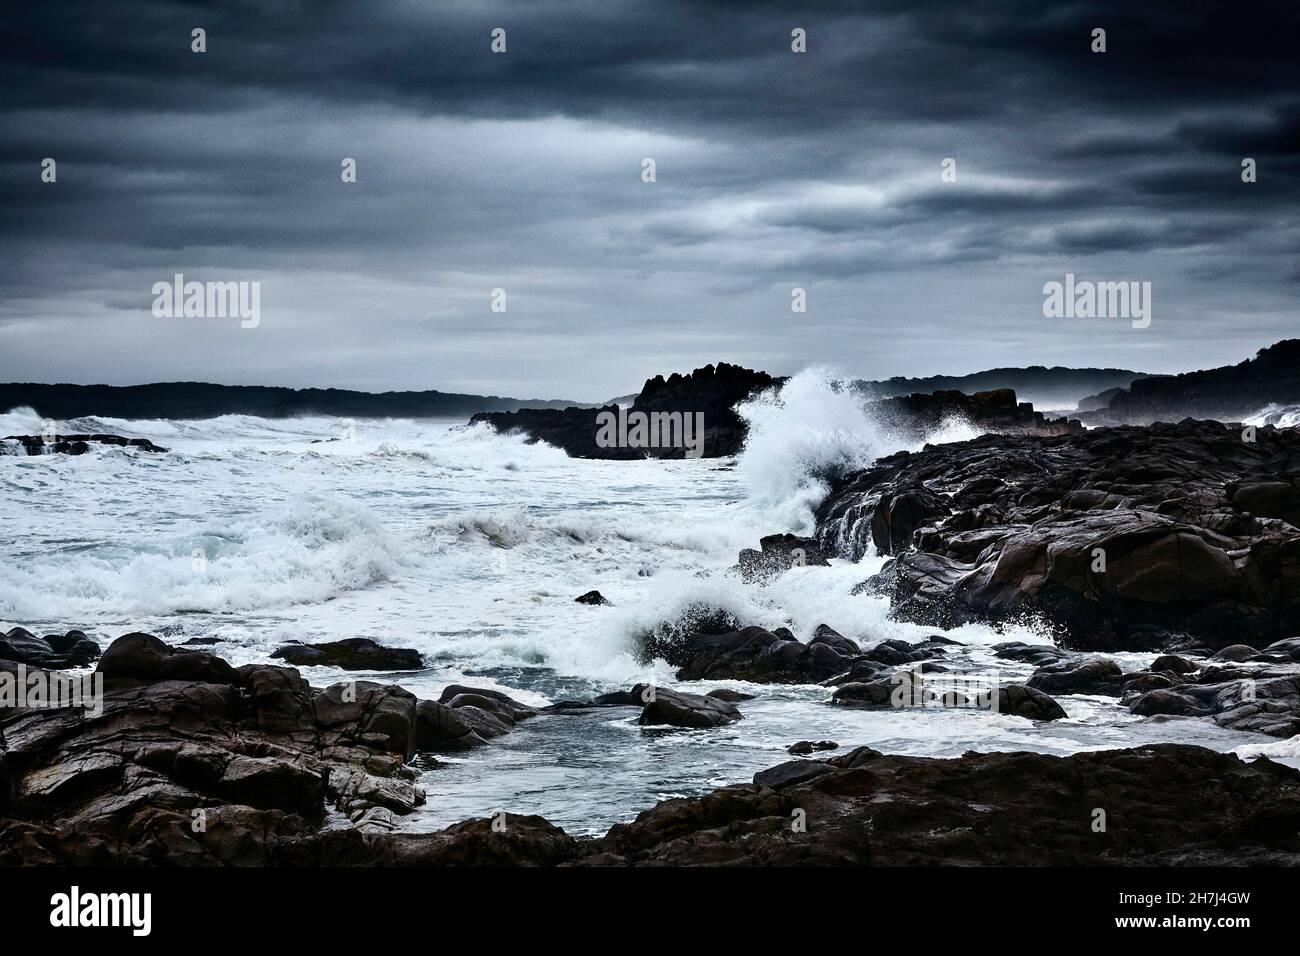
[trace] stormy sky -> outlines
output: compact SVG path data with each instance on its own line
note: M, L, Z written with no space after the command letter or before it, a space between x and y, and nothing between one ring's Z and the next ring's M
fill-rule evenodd
M596 401L637 389L646 376L726 360L783 374L820 364L860 377L965 372L998 365L1067 364L1172 371L1236 362L1277 339L1300 334L1300 4L1191 2L797 3L590 0L181 3L92 0L15 5L0 32L0 380L126 384L179 380L379 389L421 388ZM189 281L259 281L262 311L257 329L228 318L154 317L152 285L180 273ZM1152 322L1043 317L1044 283L1077 279L1152 282ZM1256 159L1258 182L1242 183L1242 158ZM807 53L791 52L792 29L807 30ZM191 52L193 28L207 30L207 53ZM341 182L343 158L357 160L357 183ZM57 182L41 182L43 158L57 160ZM806 289L807 312L791 312L793 288ZM1106 53L1090 52L1096 27L1106 29ZM655 160L657 182L642 182L643 159ZM506 30L506 53L490 49L496 27ZM956 182L941 181L944 159L956 160ZM506 312L490 309L496 288L506 290Z

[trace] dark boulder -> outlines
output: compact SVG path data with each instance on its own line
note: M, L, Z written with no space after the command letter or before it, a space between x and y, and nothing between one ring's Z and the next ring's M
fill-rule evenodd
M223 659L207 653L174 648L152 635L136 632L117 639L104 652L96 668L106 679L126 679L150 682L157 681L194 681L218 684L238 684L237 672Z
M423 667L423 661L419 652L413 649L387 647L367 638L351 638L332 642L310 644L297 642L281 645L271 656L297 666L331 666L346 670L386 671L399 670L416 670Z
M717 698L674 691L663 688L654 688L638 719L639 724L648 726L663 725L692 728L710 728L734 722L743 716L733 704ZM633 693L640 696L645 692L647 685L635 685Z
M40 637L21 627L16 627L0 636L0 660L9 660L27 665L50 669L85 667L100 657L100 646L81 631L73 630L61 635L53 634Z
M591 590L575 598L575 602L589 605L602 606L607 606L613 604L597 590Z

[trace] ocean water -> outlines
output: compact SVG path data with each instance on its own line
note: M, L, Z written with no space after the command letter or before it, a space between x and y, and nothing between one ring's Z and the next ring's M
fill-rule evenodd
M435 697L451 681L496 688L530 704L583 699L642 680L701 692L725 685L759 696L740 705L745 720L706 731L638 727L632 709L546 714L476 751L420 762L429 802L402 825L422 830L501 810L542 814L573 833L599 833L667 797L698 794L789 759L784 748L803 738L901 753L953 757L969 750L1033 750L1058 754L1160 741L1187 742L1300 762L1295 746L1189 719L1139 720L1109 697L1062 697L1069 719L1041 725L1005 714L951 709L867 711L832 708L825 687L675 683L671 667L640 659L637 633L679 618L697 602L724 608L746 623L788 627L805 640L823 622L868 646L888 638L921 639L937 630L892 622L884 599L849 592L883 563L878 557L793 570L766 587L742 584L730 571L739 550L776 531L808 532L828 477L908 444L869 422L859 405L816 369L796 376L776 400L749 406L751 441L738 459L613 462L572 460L559 450L456 421L220 418L199 421L87 419L58 423L59 432L100 431L148 438L172 450L163 456L110 447L81 456L0 457L0 630L19 624L37 632L78 627L105 644L124 633L144 629L176 644L193 637L219 637L215 650L236 664L265 660L280 643L362 637L422 651L429 665L418 673L345 675L399 683L421 696ZM1005 679L1026 677L1032 668L994 658L988 647L1002 641L1050 642L1051 634L1027 622L1001 630L974 625L942 633L963 643L947 662L951 669ZM40 433L41 421L30 408L0 412L0 435ZM969 425L952 421L927 439L938 442L974 437ZM595 587L615 604L609 608L576 604L573 598ZM330 668L305 668L308 678L320 687L346 676ZM1119 655L1125 670L1143 667L1153 655Z

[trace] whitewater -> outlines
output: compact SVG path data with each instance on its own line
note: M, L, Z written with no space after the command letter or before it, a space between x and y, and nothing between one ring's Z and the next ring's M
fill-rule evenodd
M865 645L942 633L964 644L946 663L958 670L1023 679L1033 668L996 658L988 648L1002 641L1050 642L1051 634L1029 622L1002 628L970 625L945 632L891 621L884 598L850 592L884 563L878 556L792 570L765 587L744 584L730 571L740 551L771 532L812 532L813 512L833 477L910 444L876 425L826 371L797 374L780 394L745 406L750 440L738 459L592 461L461 421L221 418L193 421L92 418L56 423L60 433L103 432L146 438L170 449L165 455L107 446L77 457L0 455L0 631L18 625L40 633L80 628L104 645L124 633L147 630L172 643L215 637L213 650L237 665L265 661L280 643L362 637L421 651L428 666L420 671L376 674L302 668L318 687L348 677L398 683L424 698L455 682L499 689L530 705L582 699L644 680L699 692L727 686L756 696L740 705L745 720L709 731L639 727L631 710L550 713L522 723L511 734L463 755L416 758L430 800L401 824L417 831L495 812L538 813L573 833L600 833L659 801L741 781L785 759L793 741L826 739L890 752L945 757L971 750L1030 750L1061 754L1171 740L1300 762L1286 747L1189 718L1140 720L1109 697L1069 697L1067 719L1046 724L984 711L918 709L873 711L833 708L823 687L675 682L672 668L639 655L639 633L678 622L698 604L726 610L744 624L789 627L805 641L822 622ZM43 422L31 408L0 412L0 435L40 434ZM938 443L974 437L969 425L953 421L926 439ZM614 606L588 607L573 598L595 588ZM1116 655L1125 669L1138 669L1156 655Z

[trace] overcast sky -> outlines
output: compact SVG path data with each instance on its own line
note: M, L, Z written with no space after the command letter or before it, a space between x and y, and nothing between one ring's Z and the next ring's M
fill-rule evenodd
M550 2L145 2L24 3L7 12L0 38L0 380L127 384L173 380L382 389L422 388L593 401L636 390L648 375L727 360L785 375L812 364L867 378L965 372L998 365L1065 364L1173 371L1237 362L1276 339L1300 334L1300 4L1170 2L976 3ZM1151 281L1153 323L1043 317L1043 285L1070 272L1080 279ZM180 271L188 280L261 282L261 325L242 329L237 319L154 317L152 286ZM1258 183L1241 182L1242 158L1258 161ZM341 182L342 158L357 159L357 183ZM807 30L807 53L791 52L791 29ZM207 30L207 53L190 52L194 27ZM806 289L807 313L791 312L792 288ZM1090 52L1094 27L1106 29L1107 53ZM57 182L41 182L43 158L57 160ZM490 310L492 289L506 289L506 313ZM489 49L495 27L506 29L506 53ZM956 159L956 182L941 181L943 159ZM655 159L657 182L642 182L644 158Z

